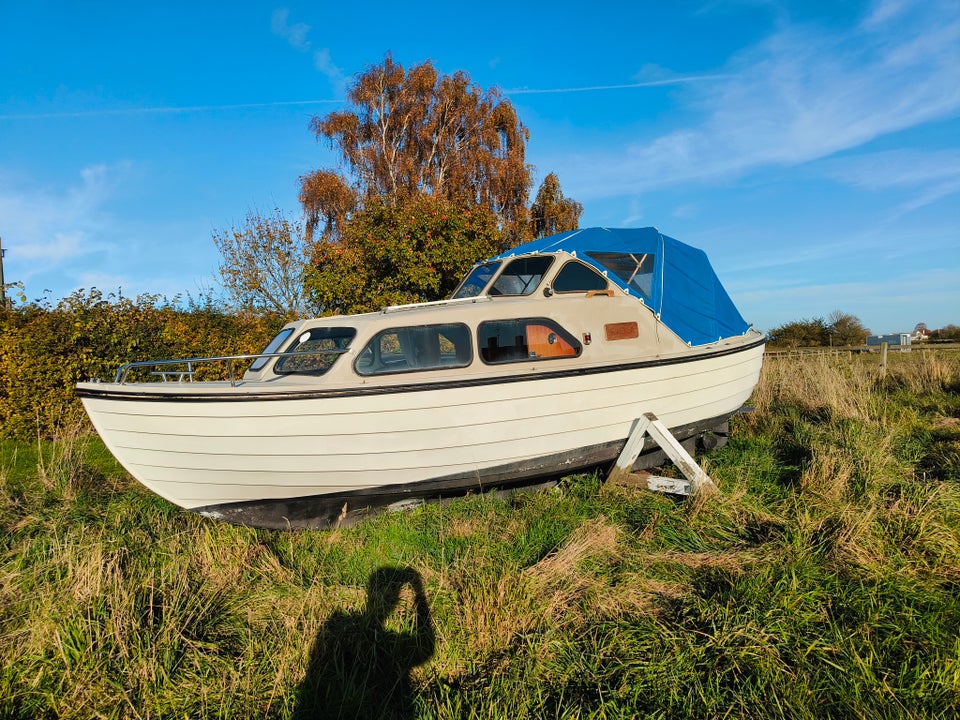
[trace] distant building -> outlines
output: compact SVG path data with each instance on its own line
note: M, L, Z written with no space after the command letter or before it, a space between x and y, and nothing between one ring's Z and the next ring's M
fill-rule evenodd
M891 347L895 346L903 348L911 345L911 333L898 333L896 334L876 335L867 337L866 342L867 346L879 346L886 342Z
M930 340L931 332L926 328L918 328L912 333L911 338L912 342L924 342Z

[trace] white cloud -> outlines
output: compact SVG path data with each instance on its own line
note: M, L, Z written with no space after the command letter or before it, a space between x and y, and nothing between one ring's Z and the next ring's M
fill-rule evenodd
M955 183L960 177L960 150L930 151L907 149L898 149L833 159L825 162L822 166L828 174L843 182L867 189L882 189L892 187L913 187L941 183Z
M863 27L870 29L885 24L898 15L904 10L907 3L902 0L881 0L880 2L876 2L874 7L864 20Z
M77 172L70 186L41 186L33 179L0 171L0 217L3 221L4 271L6 282L23 282L30 300L47 293L55 301L80 288L100 288L106 293L122 289L123 295L158 294L171 297L188 292L196 296L212 287L215 281L208 269L216 266L216 253L210 240L210 220L205 218L181 218L182 211L171 207L171 218L149 220L115 214L120 201L143 192L139 185L142 180L129 164L92 165Z
M934 328L957 322L952 309L960 305L960 271L935 269L906 274L891 273L890 277L878 278L876 282L845 282L736 291L735 298L745 317L761 328L768 329L802 317L824 317L837 308L856 315L875 333L898 332L912 329L917 322L924 321Z
M933 3L876 10L872 20L841 32L814 25L787 25L759 44L738 54L709 82L691 84L680 100L701 114L704 121L615 151L578 156L563 175L579 178L583 188L575 193L586 198L642 192L683 182L729 178L763 167L798 165L856 147L886 135L932 121L954 117L960 109L960 19L948 7Z
M311 48L311 43L307 37L311 27L304 23L289 24L289 10L285 8L279 8L273 12L271 19L271 29L274 34L286 40L295 49L302 52L308 52ZM336 90L342 94L346 84L346 78L343 71L333 62L329 48L321 48L314 51L312 55L314 67L328 79Z
M329 50L330 49L324 48L314 52L314 64L317 70L324 74L337 89L342 89L346 81L343 71L333 63Z
M273 33L278 36L287 40L291 47L304 52L310 50L310 43L307 39L307 35L311 27L303 23L297 23L293 25L288 25L289 11L287 8L279 8L273 12L271 19L271 28Z
M697 216L699 211L697 205L693 203L684 203L674 208L671 213L671 217L679 219L688 219Z
M828 176L846 184L872 191L895 189L911 195L888 211L891 219L900 217L907 213L938 201L946 197L960 193L960 150L931 151L908 149L898 149L827 160L819 165Z
M55 269L66 270L78 259L108 249L109 245L103 240L104 231L115 222L104 207L131 170L126 163L112 166L94 165L81 169L78 183L65 188L31 187L20 178L0 174L0 215L4 221L4 236L7 253L8 280L27 281Z
M24 260L39 261L49 264L59 264L82 255L89 251L88 238L87 232L77 230L77 231L56 231L49 241L35 241L26 245L17 247L17 255Z

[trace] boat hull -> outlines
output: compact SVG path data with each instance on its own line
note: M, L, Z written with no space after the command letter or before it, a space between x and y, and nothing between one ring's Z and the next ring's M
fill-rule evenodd
M229 523L272 529L317 529L349 526L358 521L384 510L404 510L429 502L450 499L472 493L540 490L555 486L561 477L580 471L610 465L619 456L626 440L580 448L563 453L446 477L399 485L395 484L375 488L279 499L247 501L192 508L194 512ZM697 438L706 433L720 433L713 448L725 442L725 435L729 429L729 414L672 430L672 434L692 453L697 449ZM668 458L666 454L654 446L648 437L644 449L634 466L634 470L657 466Z
M515 487L610 462L617 457L638 417L653 411L667 426L692 436L722 422L745 403L757 382L762 362L762 340L735 347L694 352L687 356L597 367L551 370L548 364L532 364L513 375L391 386L309 390L238 389L233 392L207 392L203 383L185 383L174 390L114 384L82 384L77 390L97 431L125 468L146 487L181 507L229 521L263 527L328 527L373 507L404 501Z

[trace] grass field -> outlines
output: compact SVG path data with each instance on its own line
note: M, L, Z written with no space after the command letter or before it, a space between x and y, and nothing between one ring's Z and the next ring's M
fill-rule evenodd
M0 444L0 717L268 718L321 717L474 718L945 718L960 715L960 353L892 355L886 377L879 377L876 357L825 356L769 358L753 400L757 412L737 418L730 444L700 459L720 491L702 500L680 500L602 483L597 475L570 476L552 491L503 499L481 496L375 518L352 528L323 532L272 532L229 526L183 512L141 488L116 465L97 439L77 430L50 443Z

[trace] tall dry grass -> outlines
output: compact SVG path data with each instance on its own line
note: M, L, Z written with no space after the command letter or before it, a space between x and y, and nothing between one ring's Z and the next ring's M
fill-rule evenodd
M768 413L779 407L793 407L812 413L828 412L843 417L862 420L881 420L884 411L896 404L884 390L900 389L917 396L946 392L955 393L960 382L960 353L953 351L918 351L908 353L891 353L888 360L888 370L883 372L877 355L831 354L815 354L786 356L772 355L765 358L760 381L751 400L759 412Z
M389 638L389 643L359 656L372 663L414 640L433 651L427 661L408 668L409 693L392 716L436 718L513 717L735 717L746 718L949 717L960 712L960 428L960 355L892 355L882 378L875 357L768 358L754 400L757 412L736 419L730 444L700 460L720 489L701 504L603 483L597 475L567 478L552 492L503 500L482 496L377 518L336 532L272 532L223 525L176 510L134 484L91 437L66 432L53 443L0 445L0 717L57 717L310 717L307 700L347 704L341 685L375 694L388 691L337 661L357 638ZM423 635L414 585L406 584L382 623L372 617L369 581L384 567L418 579L427 604L431 633Z

